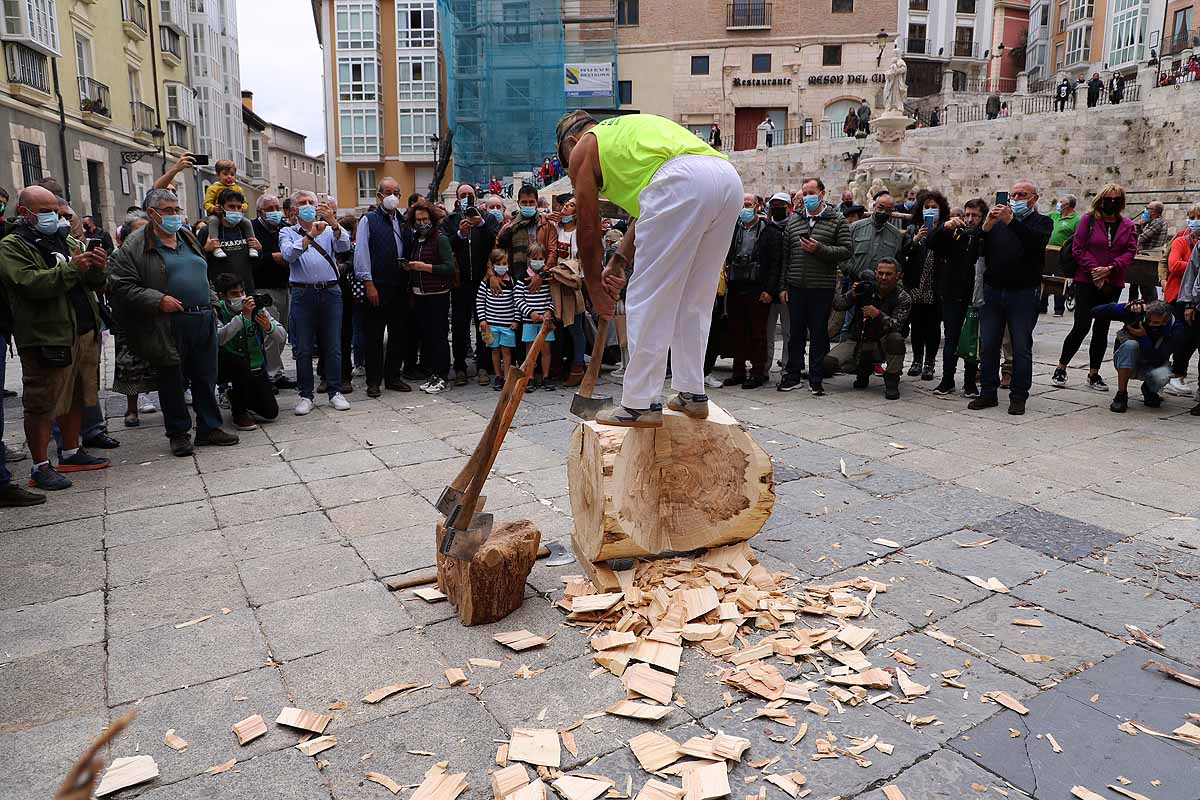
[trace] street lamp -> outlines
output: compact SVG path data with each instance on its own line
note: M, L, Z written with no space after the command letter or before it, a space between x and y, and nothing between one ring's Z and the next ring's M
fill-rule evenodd
M888 41L891 38L885 29L881 28L875 36L876 41L879 47L879 51L877 57L877 68L881 65L881 61Z
M440 136L437 133L429 135L430 148L435 162L438 160L441 140Z
M282 200L286 195L286 185L280 182L277 186L278 193L278 197Z

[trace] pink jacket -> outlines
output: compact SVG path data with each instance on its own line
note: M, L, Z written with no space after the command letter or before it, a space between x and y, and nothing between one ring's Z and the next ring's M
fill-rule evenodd
M1137 242L1134 225L1127 217L1120 218L1117 231L1109 245L1107 225L1101 220L1097 219L1089 213L1082 216L1074 234L1072 248L1077 267L1074 281L1092 284L1091 269L1099 267L1114 267L1108 276L1108 284L1117 288L1124 287L1126 270L1132 265L1137 249Z

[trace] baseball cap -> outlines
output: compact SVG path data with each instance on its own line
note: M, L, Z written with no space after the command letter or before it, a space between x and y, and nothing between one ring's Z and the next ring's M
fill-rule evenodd
M792 197L788 193L780 191L770 197L769 201L781 201L790 205L792 202Z

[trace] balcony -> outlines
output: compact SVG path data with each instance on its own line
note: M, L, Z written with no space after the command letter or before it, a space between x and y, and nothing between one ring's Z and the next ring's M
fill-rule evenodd
M10 42L4 44L4 49L10 92L15 95L29 99L43 100L49 98L50 86L47 56L24 45Z
M979 58L979 46L977 42L966 40L954 40L952 54L957 58Z
M107 127L112 122L109 87L90 77L82 76L78 79L80 107L84 122L99 128Z
M908 38L904 40L904 53L912 55L927 55L929 52L929 39L922 39Z
M123 26L126 36L135 41L142 41L148 36L147 11L146 6L143 0L122 0L122 14Z
M131 108L132 128L136 138L152 140L156 134L161 135L156 123L155 112L153 107L138 101L131 101Z
M172 66L179 66L182 62L182 38L179 32L172 28L161 25L159 29L160 39L160 52L164 62Z
M1200 47L1200 29L1189 31L1180 31L1170 36L1165 37L1162 46L1162 56L1174 56L1189 48L1194 49Z
M266 174L262 161L253 159L248 156L246 162L246 172L247 176L256 182L265 179Z
M771 28L772 20L772 4L762 2L753 2L749 0L736 0L726 4L726 17L725 26L727 30L767 30Z

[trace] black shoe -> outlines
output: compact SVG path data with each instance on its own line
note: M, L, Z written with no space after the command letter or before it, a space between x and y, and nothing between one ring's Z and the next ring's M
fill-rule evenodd
M550 392L555 391L557 387L553 380L547 378L542 380L541 385L542 390Z
M197 433L194 442L194 446L230 446L237 445L239 441L239 436L229 433L220 428L215 429L202 433Z
M46 495L28 491L10 481L4 485L0 485L0 507L27 507L46 503Z
M377 398L381 396L382 392L378 385L372 385L368 384L367 389L367 396L370 398Z
M1163 402L1161 395L1154 393L1148 393L1144 391L1143 394L1143 401L1145 406L1151 408L1158 408L1162 406Z
M916 377L921 375L922 369L922 364L915 362L912 363L907 371L907 375L910 377Z
M977 384L973 382L968 382L964 384L963 393L963 397L970 399L978 398L980 394Z
M956 388L955 380L944 377L940 383L933 389L933 394L938 395L949 395L954 393Z
M884 379L885 388L884 393L885 399L890 400L898 400L900 397L899 389L900 375L889 375L885 374Z
M1190 416L1200 417L1200 403L1197 403L1189 412Z
M967 406L969 410L982 410L998 406L998 399L994 396L988 397L980 396L971 401Z
M120 447L120 442L106 433L102 432L91 437L83 439L83 447L91 449L114 449Z
M316 389L316 394L326 394L328 391L328 385L326 379L320 380Z
M738 386L741 386L749 380L744 377L731 377L722 381L721 386L722 388L726 388Z
M283 390L296 388L297 384L295 380L291 379L284 375L276 378L273 383L276 388Z
M1115 395L1109 407L1111 412L1118 413L1126 413L1128 406L1128 396L1127 392L1118 391Z
M741 388L745 390L753 390L759 388L765 384L765 380L760 377L750 377L741 384Z
M821 383L810 383L810 391L812 395L818 397L825 396L825 392Z
M852 388L861 390L868 388L870 379L870 374L860 374L856 376Z
M932 381L935 376L934 366L931 364L926 364L921 372L920 379L923 381Z
M385 388L391 391L406 392L411 392L412 388L409 384L401 380L393 380L385 383Z
M524 389L525 393L530 393L534 392L538 388L539 382L537 378L533 378L529 380Z
M456 371L454 383L456 387L462 387L467 385L468 381L467 375L465 369L460 371Z
M169 441L171 450L174 456L179 457L191 456L194 451L190 436L186 433L169 436Z
M493 391L501 391L504 386L504 379L498 375L494 377L493 386Z
M1025 414L1026 402L1025 400L1020 400L1010 399L1008 410L1007 414L1017 416Z
M1110 390L1108 386L1101 376L1097 375L1089 375L1087 381L1087 388L1100 392L1106 392Z
M786 392L791 392L800 386L800 381L791 379L785 378L777 385L777 391Z
M1056 367L1051 378L1052 383L1057 386L1063 386L1067 385L1067 372L1065 368L1061 367Z
M17 392L12 390L4 389L3 392L3 398L12 398L17 396Z

